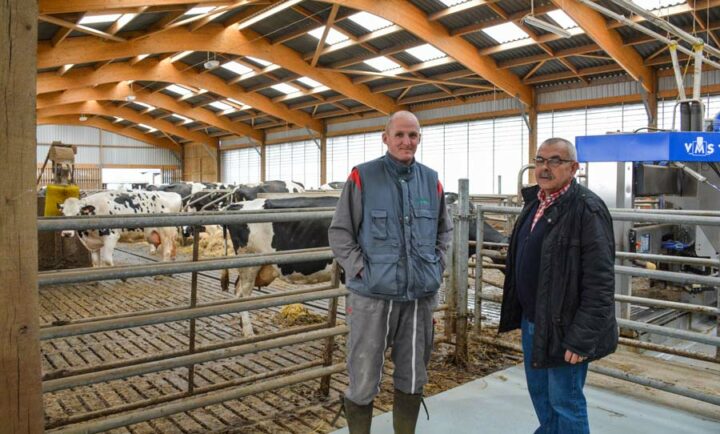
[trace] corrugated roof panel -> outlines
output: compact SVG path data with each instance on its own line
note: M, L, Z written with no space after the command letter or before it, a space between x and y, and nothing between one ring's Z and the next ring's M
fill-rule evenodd
M521 78L525 76L535 65L536 64L527 64L529 65L524 65L512 68L510 68L510 71L514 74Z
M310 19L295 11L291 7L278 13L272 15L250 26L252 30L266 36L272 38L275 32L284 32L286 27L287 28L298 23L304 22Z
M313 37L307 34L283 43L286 46L294 50L302 55L314 53L318 40Z
M633 48L639 53L641 57L646 58L661 48L666 48L667 45L659 41L654 41L649 43L643 44L634 45ZM665 55L669 55L668 51ZM659 56L663 56L662 54Z
M381 38L374 39L368 42L370 45L379 50L382 50L400 45L414 42L418 42L418 44L424 43L414 35L406 31L400 31L391 33Z
M52 38L57 32L60 28L59 26L41 21L38 21L38 40L43 41L51 40Z
M589 57L579 56L571 56L566 59L571 63L578 69L582 69L612 64L617 63L611 59L602 59Z
M520 12L530 12L530 1L526 0L503 0L497 3L507 14L512 14ZM551 0L534 0L534 4L535 8L546 5L551 4Z
M146 31L146 29L163 18L167 13L163 12L150 12L146 13L143 13L137 16L131 21L122 28L120 32L141 31Z
M436 12L440 11L446 8L446 6L438 0L411 0L410 2L427 14L429 15Z
M335 63L358 58L362 58L371 53L364 48L359 45L354 45L340 50L320 56L319 64L328 66Z
M573 48L586 45L592 44L595 42L585 34L579 34L581 35L576 35L571 38L560 38L556 40L547 42L547 45L554 51L556 51Z
M293 23L289 23L276 30L271 34L265 36L273 42L285 36L301 31L306 33L320 26L319 24L309 19L300 21Z
M423 75L430 76L436 76L436 75L448 73L465 70L466 68L460 63L455 62L451 63L434 67L432 68L424 69L420 71Z
M538 55L545 54L545 51L541 49L538 45L530 45L528 46L522 47L493 54L491 56L496 62L500 62L515 59L534 56Z
M499 44L496 41L484 33L485 32L480 31L463 35L462 38L466 40L474 45L479 48L484 48L493 47Z
M482 6L464 10L460 13L456 13L439 19L438 21L446 27L447 29L452 30L478 23L497 18L498 17L490 8Z
M413 87L405 94L404 98L434 93L441 91L435 86L427 84L422 85Z
M544 62L543 66L538 69L534 75L534 77L541 76L541 75L550 74L569 71L566 67L558 61L554 59Z

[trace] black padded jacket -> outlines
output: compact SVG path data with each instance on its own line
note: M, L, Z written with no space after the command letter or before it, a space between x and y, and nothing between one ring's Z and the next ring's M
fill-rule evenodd
M542 243L536 305L532 363L534 368L549 368L563 365L565 351L569 350L584 357L590 361L599 359L615 351L618 340L618 329L615 315L614 292L614 272L615 250L612 222L608 209L598 196L573 180L570 189L545 211L543 217L549 225ZM506 332L520 327L522 311L517 295L514 281L516 233L537 201L538 186L523 189L525 204L513 231L507 257L507 267L499 331Z

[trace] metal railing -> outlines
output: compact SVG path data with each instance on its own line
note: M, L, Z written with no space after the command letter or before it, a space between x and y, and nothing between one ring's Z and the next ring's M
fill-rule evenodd
M472 318L474 330L479 333L482 323L482 301L502 302L502 294L483 292L483 270L486 266L481 259L485 250L479 249L480 254L474 262L474 276L467 274L469 260L466 245L489 247L506 247L508 244L484 242L484 224L487 214L517 216L523 208L480 204L475 203L474 212L462 213L463 202L469 202L469 195L464 194L462 178L459 185L458 210L455 214L456 229L459 233L454 239L454 245L449 268L453 270L448 290L455 307L453 330L460 335L468 329L465 324L471 318L460 308L467 305L468 300L460 298L467 295L467 277L474 277L475 287L474 310ZM718 324L716 335L720 330L720 277L656 270L650 270L622 265L615 265L615 272L620 275L639 276L682 284L697 284L715 287L718 298L718 307L667 301L617 294L614 299L618 303L625 303L697 313L716 317ZM720 216L712 212L661 213L656 210L610 210L613 220L655 223L671 223L691 225L720 226ZM720 337L696 332L665 327L618 317L618 323L621 328L641 333L654 334L717 347L716 354L720 354ZM654 261L720 268L720 261L703 258L686 258L673 256L617 252L617 259ZM620 338L620 344L712 362L720 362L720 357L627 338ZM595 371L652 387L657 387L659 381L638 376L622 375L605 368ZM679 387L666 390L706 402L717 403L718 397ZM468 234L464 230L463 221L476 220L476 242L469 241ZM467 360L467 348L457 345L456 359ZM455 342L467 342L467 336L458 336ZM496 341L481 336L482 341Z
M322 288L304 289L202 304L197 303L197 272L230 268L328 260L333 258L329 249L321 248L269 253L250 254L219 259L199 260L199 237L194 237L192 261L147 264L118 267L64 270L38 273L39 286L183 273L192 272L190 302L186 307L174 307L85 319L41 326L39 339L46 340L186 320L191 323L187 350L81 369L50 373L44 377L43 389L45 393L165 370L188 367L188 387L186 391L141 402L126 404L85 414L73 415L50 427L52 433L99 432L222 402L260 392L320 378L320 392L326 396L329 392L330 375L345 370L345 363L333 364L334 338L347 333L347 327L336 325L338 298L347 294L346 290L339 287L337 264L334 264L331 285ZM181 214L38 218L38 230L46 231L176 226L189 226L273 222L288 222L330 218L333 214L333 208L311 209L209 212ZM329 299L327 320L323 323L196 348L195 321L204 317L243 312L295 303L303 303L322 299ZM193 378L196 364L234 357L315 340L325 340L325 350L321 360L252 376L265 381L246 386L235 387L253 380L241 378L196 389Z

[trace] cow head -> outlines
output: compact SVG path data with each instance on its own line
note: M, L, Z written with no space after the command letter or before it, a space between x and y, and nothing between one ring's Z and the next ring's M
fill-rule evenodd
M95 215L95 207L91 205L85 205L83 200L71 197L65 200L64 204L57 204L58 208L64 216L68 216L91 215ZM65 230L61 232L61 237L71 237L75 235L75 231L69 230Z

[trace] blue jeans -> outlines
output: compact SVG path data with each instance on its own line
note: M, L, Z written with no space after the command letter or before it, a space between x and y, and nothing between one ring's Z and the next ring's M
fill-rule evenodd
M534 434L586 434L590 433L587 411L587 405L583 390L588 368L588 362L572 365L568 364L560 367L541 369L531 368L534 330L534 324L523 318L522 323L522 344L524 355L524 364L528 388L534 408L540 424Z

